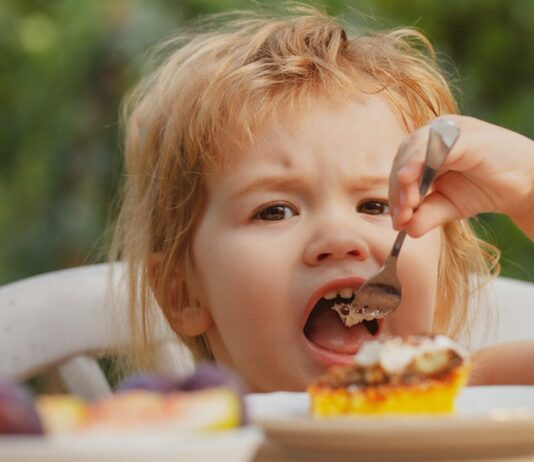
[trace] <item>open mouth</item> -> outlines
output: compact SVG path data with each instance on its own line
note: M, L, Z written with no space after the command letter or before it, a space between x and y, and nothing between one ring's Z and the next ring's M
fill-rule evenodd
M336 310L348 308L354 298L354 289L340 289L335 291L331 291L320 298L311 311L304 327L304 334L309 341L323 349L340 354L355 354L363 341L373 338L378 334L380 327L379 320L375 319L365 320L350 327L345 326Z

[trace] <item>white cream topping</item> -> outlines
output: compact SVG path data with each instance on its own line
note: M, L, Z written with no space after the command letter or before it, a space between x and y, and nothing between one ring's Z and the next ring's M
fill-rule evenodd
M468 357L468 352L461 346L444 335L438 335L434 337L418 337L418 344L408 344L400 337L393 337L383 340L375 340L364 343L359 351L354 357L354 361L362 366L367 367L379 364L386 372L392 373L396 373L401 371L416 358L427 353L450 350L454 351L459 355L464 358Z

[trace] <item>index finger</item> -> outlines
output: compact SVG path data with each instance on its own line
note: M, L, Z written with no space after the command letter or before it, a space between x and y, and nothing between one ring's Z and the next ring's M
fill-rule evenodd
M426 139L425 135L428 131L427 126L411 134L400 146L394 159L389 178L389 191L388 193L394 227L398 230L404 224L409 221L413 213L413 210L419 202L420 198L418 185L424 160L425 153Z

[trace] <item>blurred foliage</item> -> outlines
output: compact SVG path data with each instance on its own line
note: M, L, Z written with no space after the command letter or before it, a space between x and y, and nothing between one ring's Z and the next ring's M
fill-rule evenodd
M0 0L0 284L46 271L102 260L106 242L105 234L112 202L120 178L121 156L118 116L120 99L139 76L146 50L171 34L186 22L206 13L261 7L270 8L284 3L277 1L210 0ZM534 138L534 52L534 2L519 0L450 0L446 2L423 0L395 0L355 1L330 0L313 2L351 22L368 28L413 25L426 33L444 58L443 63L454 83L463 112L507 127ZM505 218L489 214L482 217L497 245L503 250L503 274L534 281L534 246Z

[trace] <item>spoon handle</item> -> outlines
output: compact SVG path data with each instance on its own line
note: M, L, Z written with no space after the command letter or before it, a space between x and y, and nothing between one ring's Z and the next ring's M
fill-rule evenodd
M448 119L438 119L431 125L426 154L425 159L424 168L419 185L421 200L425 196L437 173L437 172L444 162L457 139L459 134L459 128L455 123Z
M405 238L406 236L406 231L403 231L399 232L391 250L390 255L392 257L396 257L398 256Z
M437 173L457 139L459 134L459 130L456 124L447 119L439 119L432 124L430 131L425 160L424 167L419 185L420 197L420 202L424 198ZM401 231L397 236L390 253L390 256L395 258L398 256L406 236L406 231Z

